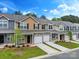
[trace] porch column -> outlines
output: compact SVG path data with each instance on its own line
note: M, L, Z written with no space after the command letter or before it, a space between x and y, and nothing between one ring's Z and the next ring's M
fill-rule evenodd
M58 41L60 41L60 34L58 34Z
M25 40L25 43L27 43L27 35L25 35L25 39L24 37Z
M49 41L53 41L52 38L52 33L50 33L50 36Z
M34 44L34 35L32 33L32 44Z
M6 36L6 34L4 34L4 43L7 43Z

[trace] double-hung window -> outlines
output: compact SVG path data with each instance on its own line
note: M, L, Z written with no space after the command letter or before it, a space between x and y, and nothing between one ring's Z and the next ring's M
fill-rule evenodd
M42 29L45 29L45 25L46 24L42 25Z
M21 22L20 25L20 29L25 30L27 29L27 24L23 22Z
M37 29L35 30L39 29L39 24L34 24L34 29Z
M49 30L53 29L52 28L52 25L49 25Z
M8 28L8 21L6 20L0 20L0 28Z

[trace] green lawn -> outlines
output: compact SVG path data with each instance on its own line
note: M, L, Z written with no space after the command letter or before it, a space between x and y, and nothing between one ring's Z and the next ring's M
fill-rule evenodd
M40 56L41 55L45 55L46 53L37 47L32 47L34 48L8 48L0 49L0 59L27 59L33 57Z
M59 41L55 42L55 43L65 47L68 48L72 49L75 48L79 47L79 44L74 43L70 42L66 42Z

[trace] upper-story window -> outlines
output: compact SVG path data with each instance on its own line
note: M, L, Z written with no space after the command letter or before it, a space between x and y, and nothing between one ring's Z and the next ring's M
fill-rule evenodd
M74 27L74 31L76 31L77 30L75 25Z
M49 25L49 29L52 29L52 25Z
M63 30L68 30L69 32L69 26L67 26L63 28L65 29Z
M8 28L8 21L6 20L2 20L4 19L0 20L0 28Z
M29 23L27 23L27 29L29 29Z
M20 29L25 30L27 29L27 24L23 22L21 22L20 25Z
M39 24L34 24L34 29L39 29Z
M70 25L70 30L73 31L73 27L71 26Z
M45 29L45 25L46 24L42 25L42 29Z

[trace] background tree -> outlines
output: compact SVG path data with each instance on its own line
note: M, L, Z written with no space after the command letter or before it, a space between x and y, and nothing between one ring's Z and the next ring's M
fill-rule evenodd
M17 15L22 15L21 11L15 11L14 14Z
M67 34L69 37L70 42L72 39L73 41L72 36L72 32L70 31L69 30Z
M15 29L15 33L16 34L12 35L12 41L14 42L16 47L18 47L19 43L23 38L23 36L21 30L18 28Z
M33 13L29 13L25 15L28 16L32 16L37 18L37 15Z
M52 18L52 21L61 21L63 19L59 18Z
M67 15L62 17L61 16L62 21L67 21L75 23L79 23L79 17L77 16L71 15Z
M46 19L47 19L46 16L43 15L39 18Z

